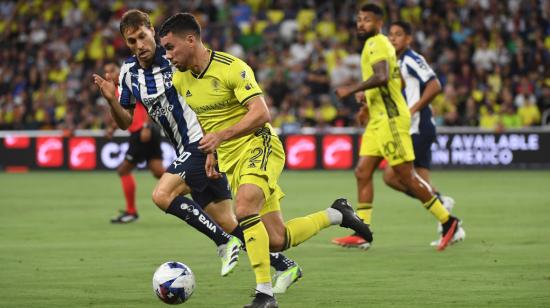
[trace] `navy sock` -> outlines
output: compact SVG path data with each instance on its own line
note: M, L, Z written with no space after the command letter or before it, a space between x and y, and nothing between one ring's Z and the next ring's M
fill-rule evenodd
M171 203L166 212L175 216L181 219L200 232L204 234L214 241L217 246L227 243L231 236L224 231L215 221L210 218L196 202L184 196L177 196Z
M293 266L297 264L292 260L288 258L281 253L276 253L270 252L270 262L272 267L277 271L284 271ZM230 234L238 238L244 243L244 235L241 227L238 225ZM246 250L245 246L242 248Z

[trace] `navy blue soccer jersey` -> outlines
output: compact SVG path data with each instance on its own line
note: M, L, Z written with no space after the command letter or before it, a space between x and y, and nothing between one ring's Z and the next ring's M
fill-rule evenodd
M433 79L437 78L436 74L427 63L425 59L421 55L410 49L407 49L402 55L398 61L401 73L406 84L406 86L403 92L408 105L410 107L416 103L420 98L424 90L427 83ZM411 115L411 125L410 134L435 135L435 123L433 119L430 104L413 115Z
M187 146L200 140L203 135L196 115L187 104L184 98L178 94L172 83L172 76L176 69L166 57L164 48L157 46L153 63L150 67L145 69L140 66L136 56L133 56L126 60L121 68L119 79L119 102L123 108L134 108L137 100L142 102L151 118L160 125L174 147L178 157L183 155Z

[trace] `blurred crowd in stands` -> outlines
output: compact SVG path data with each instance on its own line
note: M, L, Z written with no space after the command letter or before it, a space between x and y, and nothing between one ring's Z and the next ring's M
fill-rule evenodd
M101 73L104 61L112 59L122 62L129 54L118 28L120 17L128 8L139 8L149 13L157 29L166 17L180 11L191 11L203 25L203 37L210 48L228 52L246 61L253 69L266 94L274 125L288 131L304 127L356 126L354 116L358 106L353 98L343 101L337 100L333 93L338 86L360 80L360 54L362 46L355 36L355 10L368 1L216 0L168 1L69 0L0 1L0 130L25 129L102 129L108 121L106 102L100 96L91 78L93 72ZM437 126L476 126L492 130L512 129L547 124L550 111L550 0L455 0L395 0L391 1L371 1L382 5L386 10L385 33L390 22L401 20L411 22L414 30L414 49L423 54L439 76L444 91L431 103Z

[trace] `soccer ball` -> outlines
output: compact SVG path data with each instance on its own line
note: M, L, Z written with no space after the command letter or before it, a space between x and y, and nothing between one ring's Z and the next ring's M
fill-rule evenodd
M160 300L168 304L179 304L183 303L189 299L193 293L195 286L195 278L193 273L189 267L181 262L169 261L159 266L154 273L152 282L154 291Z

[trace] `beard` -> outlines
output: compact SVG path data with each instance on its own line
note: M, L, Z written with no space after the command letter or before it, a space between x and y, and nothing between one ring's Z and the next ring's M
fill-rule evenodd
M357 32L357 38L362 42L364 42L371 37L377 34L375 30L371 31Z

